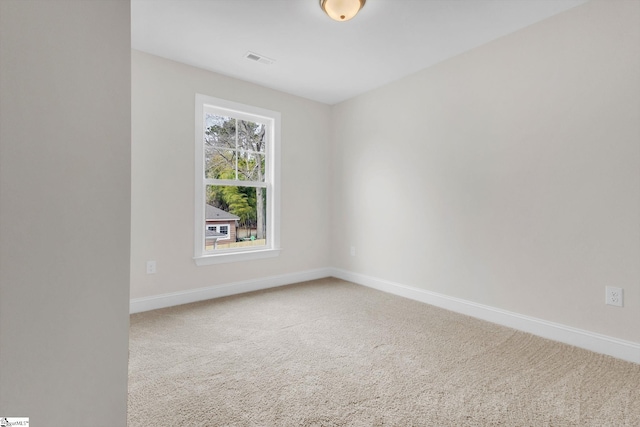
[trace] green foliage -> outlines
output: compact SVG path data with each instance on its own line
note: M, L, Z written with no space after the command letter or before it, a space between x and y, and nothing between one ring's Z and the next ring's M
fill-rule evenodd
M240 225L246 227L253 227L257 221L256 208L256 189L252 187L224 186L207 186L207 203L220 209L224 210L240 217Z

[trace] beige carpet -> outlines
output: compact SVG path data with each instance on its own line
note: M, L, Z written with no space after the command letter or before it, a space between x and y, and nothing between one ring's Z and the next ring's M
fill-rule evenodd
M335 279L324 279L292 286L132 315L131 319L129 385L129 426L558 426L640 426L640 365L621 361Z

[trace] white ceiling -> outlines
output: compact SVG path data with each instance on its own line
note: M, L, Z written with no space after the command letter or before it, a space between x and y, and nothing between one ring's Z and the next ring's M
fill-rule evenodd
M588 0L370 0L355 18L347 22L334 22L320 9L318 0L132 0L132 48L324 103L334 104L408 75L583 3ZM244 56L249 50L275 60L273 64L267 65L248 60Z

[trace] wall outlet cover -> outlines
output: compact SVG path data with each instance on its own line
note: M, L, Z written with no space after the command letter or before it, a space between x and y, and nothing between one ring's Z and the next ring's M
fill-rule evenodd
M606 297L605 304L621 307L623 307L623 288L607 286L606 289Z
M146 273L149 274L155 274L157 271L156 265L156 261L147 261L146 268Z

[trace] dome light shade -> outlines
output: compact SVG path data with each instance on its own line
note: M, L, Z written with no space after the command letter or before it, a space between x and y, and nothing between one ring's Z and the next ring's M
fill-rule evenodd
M320 0L320 7L326 12L328 16L337 21L346 21L352 19L360 10L364 5L366 0Z

